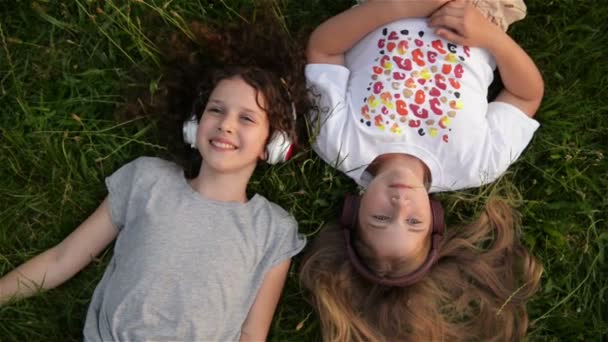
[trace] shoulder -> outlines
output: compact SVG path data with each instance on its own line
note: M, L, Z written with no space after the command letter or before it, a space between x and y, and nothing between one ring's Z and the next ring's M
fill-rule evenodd
M298 253L303 249L306 243L306 237L298 232L298 226L297 222L293 216L280 206L268 200L260 195L256 195L255 199L258 203L258 214L254 222L258 236L262 242L262 247L266 252L270 261L269 265L273 266Z
M108 179L109 184L113 184L116 186L127 186L132 187L136 185L140 186L148 184L166 176L173 175L180 175L181 169L177 164L155 157L140 157L124 165L112 174Z
M154 157L143 156L139 157L131 162L135 167L143 169L160 170L173 170L179 167L174 163L160 158Z
M311 82L316 83L320 80L334 80L333 77L337 77L341 80L348 79L350 72L348 68L342 65L337 64L315 63L310 63L305 66L305 75L308 81Z
M140 157L134 160L128 164L138 176L147 175L153 176L156 175L165 175L178 173L182 170L178 165L172 162L162 159L155 157L151 157L143 156L145 157Z
M488 103L488 109L487 116L489 120L498 120L511 122L526 127L530 129L536 130L540 125L537 120L525 114L522 110L515 106L509 103L500 101L496 101Z
M307 64L305 68L305 77L312 96L315 98L320 95L324 95L322 99L327 101L335 97L340 100L345 97L351 70L342 65L332 64Z
M255 207L254 209L257 213L270 218L274 221L277 221L294 226L297 226L297 224L294 217L282 207L275 203L270 201L266 198L260 194L256 194L253 200L255 201Z
M260 194L256 194L252 200L252 205L250 211L253 225L255 226L257 231L263 232L263 235L279 238L282 236L289 236L297 234L298 230L298 225L293 215L277 204L270 201Z

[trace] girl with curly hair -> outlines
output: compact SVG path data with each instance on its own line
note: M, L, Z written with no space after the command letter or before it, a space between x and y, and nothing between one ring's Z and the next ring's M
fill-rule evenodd
M152 157L139 158L123 166L106 179L108 194L99 207L63 241L13 270L0 279L0 303L15 298L30 296L40 289L52 289L73 277L115 240L113 255L90 303L84 328L84 339L88 341L133 340L245 341L265 339L293 256L305 246L305 238L298 234L297 223L291 215L259 194L248 197L246 191L249 179L260 161L275 163L288 159L295 137L295 112L307 97L304 82L298 85L302 72L292 65L281 69L273 60L281 59L286 63L296 56L287 39L277 31L269 35L261 29L266 26L247 25L221 30L195 23L190 26L194 41L179 35L173 36L168 50L166 76L154 101L150 101L141 109L159 114L164 129L174 128L181 138L182 126L185 140L197 158L187 164L186 172L175 163ZM185 142L172 139L172 147L185 147ZM275 55L267 48L270 43L275 47Z

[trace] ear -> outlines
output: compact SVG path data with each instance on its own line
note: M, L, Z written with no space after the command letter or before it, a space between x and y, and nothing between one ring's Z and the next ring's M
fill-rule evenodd
M269 134L265 141L264 146L263 144L262 150L259 155L259 160L263 161L267 161L269 157L268 148L268 147L271 142L270 129L269 128Z

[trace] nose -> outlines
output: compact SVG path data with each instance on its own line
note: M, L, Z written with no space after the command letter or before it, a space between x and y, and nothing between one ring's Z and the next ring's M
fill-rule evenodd
M407 197L405 192L398 192L391 194L391 195L390 199L392 204L397 205L402 205L407 203L408 201L409 203L409 198Z
M218 124L218 130L224 132L229 133L233 133L234 131L234 124L233 120L229 115L225 115Z

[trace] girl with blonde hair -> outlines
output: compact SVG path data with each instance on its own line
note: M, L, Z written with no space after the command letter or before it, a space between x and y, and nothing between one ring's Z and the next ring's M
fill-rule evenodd
M488 340L520 340L528 327L525 303L538 286L542 268L519 241L517 217L505 202L490 200L483 214L473 223L445 232L443 208L439 202L430 198L429 193L476 187L493 181L505 172L527 146L539 124L533 119L542 99L543 81L533 61L505 32L500 20L492 20L490 11L482 12L485 1L445 0L423 1L367 1L327 20L314 31L308 42L306 76L317 103L317 111L311 113L311 119L319 130L313 147L321 158L349 176L363 188L362 196L347 196L340 225L325 228L308 252L301 270L301 279L320 315L324 338L329 341L369 340L373 341ZM493 101L488 103L487 94L496 66L505 86ZM493 14L508 21L518 17L504 12Z

